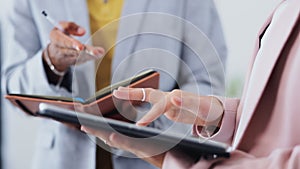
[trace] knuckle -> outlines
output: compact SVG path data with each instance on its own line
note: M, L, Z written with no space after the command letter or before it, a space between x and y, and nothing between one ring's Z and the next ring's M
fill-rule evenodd
M179 89L175 89L171 91L170 94L172 96L176 96L180 95L181 91Z
M145 91L147 95L149 95L155 91L157 91L155 89L151 88L145 88Z
M76 25L76 23L74 22L69 22L69 25L72 26Z
M66 21L59 21L59 24L63 26L64 25L65 25L69 23Z

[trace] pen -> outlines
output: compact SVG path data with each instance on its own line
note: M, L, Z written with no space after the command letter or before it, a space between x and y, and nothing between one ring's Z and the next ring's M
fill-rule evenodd
M46 18L49 22L50 23L55 27L61 31L64 32L64 30L58 22L57 22L46 13L46 11L42 11L42 13Z
M60 24L47 14L45 10L43 10L42 13L49 22L50 23L56 28L61 31L64 32L65 32L63 28L62 28ZM86 49L86 46L84 49L84 52L90 55L95 56L93 52ZM80 50L77 45L75 48L77 51L81 51Z

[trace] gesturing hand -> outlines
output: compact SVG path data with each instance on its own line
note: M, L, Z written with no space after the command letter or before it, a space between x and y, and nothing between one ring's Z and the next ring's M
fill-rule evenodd
M81 130L85 132L93 135L97 137L103 141L109 146L128 151L134 154L138 157L160 168L162 167L163 162L166 152L160 150L164 148L159 142L150 141L152 140L150 139L141 139L129 137L118 133L96 130L83 126L82 125Z
M56 70L63 72L69 68L69 66L73 65L76 63L83 63L89 60L101 58L104 54L104 49L100 47L95 47L87 45L84 45L77 40L71 37L74 36L82 36L86 33L85 29L72 22L59 22L64 31L58 30L60 29L54 28L50 33L50 43L44 51L43 57L46 60L47 55L54 66Z
M200 96L190 93L179 90L174 90L171 92L164 92L157 90L149 88L144 89L145 93L145 97L144 94L143 89L139 88L127 88L121 87L116 90L113 93L114 96L120 99L129 100L136 100L140 101L144 98L146 102L152 103L152 109L135 124L141 126L145 126L152 122L160 116L164 114L168 118L174 121L204 126L209 125L213 125L217 126L222 116L223 112L223 107L219 100L214 97L210 96Z

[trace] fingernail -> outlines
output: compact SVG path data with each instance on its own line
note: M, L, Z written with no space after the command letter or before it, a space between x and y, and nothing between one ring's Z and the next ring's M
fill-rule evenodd
M81 131L86 132L86 131L85 127L81 126Z
M74 46L73 48L78 51L80 51L80 47L78 46Z
M141 127L142 125L138 122L137 121L136 126L137 126Z
M93 51L87 50L86 49L86 53L87 53L92 56L94 56L95 55Z
M77 33L81 34L85 32L84 28L79 27L77 30Z
M136 126L143 127L149 125L145 122L138 121L137 123L136 121Z

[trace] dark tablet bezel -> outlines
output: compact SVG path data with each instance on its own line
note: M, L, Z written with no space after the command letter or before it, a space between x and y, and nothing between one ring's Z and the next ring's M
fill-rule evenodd
M106 118L84 113L61 108L43 103L41 103L39 107L39 112L37 113L39 116L43 116L63 122L71 123L77 125L84 125L98 130L102 130L114 132L118 132L131 137L138 138L152 138L157 141L163 144L172 144L177 145L173 149L178 149L185 152L189 155L196 157L214 158L223 157L227 158L231 155L227 152L228 146L224 144L208 140L201 142L198 138L190 137L182 137L177 134L165 133L158 129L147 127L139 127L133 124L111 119ZM159 136L160 137L154 137Z

